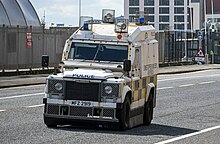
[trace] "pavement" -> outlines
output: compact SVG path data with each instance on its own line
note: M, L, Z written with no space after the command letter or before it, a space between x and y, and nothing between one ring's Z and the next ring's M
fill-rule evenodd
M16 76L0 77L0 88L5 88L23 86L34 85L45 84L46 80L46 79L49 74L42 74L38 75L22 75ZM220 69L220 64L209 64L205 65L192 65L176 66L172 66L159 68L159 75L166 74L172 74L183 73L199 71L205 70L216 69Z

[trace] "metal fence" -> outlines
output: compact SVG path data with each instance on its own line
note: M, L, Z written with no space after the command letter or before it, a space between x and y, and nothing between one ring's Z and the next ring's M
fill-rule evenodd
M0 70L5 71L3 70L18 69L25 69L40 68L41 66L41 59L42 55L49 55L50 59L50 66L55 67L57 67L61 59L61 56L63 48L65 41L76 29L77 28L57 29L50 29L38 28L38 29L30 27L28 28L19 28L19 26L16 28L10 28L3 26L4 27L0 27ZM27 33L31 33L31 47L27 47Z
M177 31L166 31L157 34L157 39L159 42L159 60L161 63L166 62L175 62L186 61L190 61L195 57L197 50L198 52L199 44L198 39L195 33L191 32Z
M49 66L53 67L57 67L61 59L63 47L67 38L76 30L76 28L48 29L44 29L43 27L38 29L30 27L28 28L9 28L2 26L4 27L0 27L0 71L8 70L13 69L13 70L26 69L41 68L41 61L42 55L47 55L50 57L50 61ZM166 62L176 62L184 60L184 56L188 56L186 60L193 58L198 50L198 40L194 33L189 32L175 31L166 31L161 33L157 33L156 37L159 42L159 62L163 63ZM31 39L32 44L31 47L27 47L27 33L31 33L32 38Z

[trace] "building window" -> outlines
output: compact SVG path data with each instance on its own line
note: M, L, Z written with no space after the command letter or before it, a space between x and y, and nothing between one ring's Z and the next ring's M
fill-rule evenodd
M184 3L184 0L174 0L174 5L182 5L183 7Z
M159 3L159 5L164 6L164 5L167 6L169 5L169 0L160 0Z
M174 14L184 14L184 7L175 7L174 10Z
M129 0L129 6L139 6L139 0Z
M212 18L214 19L210 18L207 18L207 22L212 22L213 20L216 24L216 22L220 22L220 18Z
M188 30L192 30L190 22L188 25L187 23L187 28Z
M135 16L129 16L129 22L135 22L136 24L137 20L137 17Z
M164 8L166 7L160 7L159 9L159 13L162 14L169 14L169 7Z
M169 16L159 16L159 22L169 22Z
M147 22L154 22L154 16L147 16Z
M144 5L147 6L154 6L154 0L144 0Z
M169 30L169 24L160 24L159 26L159 30Z
M177 22L184 22L184 16L174 16L174 21Z
M144 13L147 14L154 14L154 7L146 7L148 8L144 8Z
M174 27L174 29L179 30L184 30L184 24L175 24Z
M139 8L129 8L129 14L138 14L139 12Z

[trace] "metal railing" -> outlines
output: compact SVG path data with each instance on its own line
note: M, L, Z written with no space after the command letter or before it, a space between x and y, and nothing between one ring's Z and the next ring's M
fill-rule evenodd
M157 34L157 39L159 43L159 62L163 63L166 62L173 62L190 61L194 58L196 53L198 50L198 38L197 38L195 33L182 31L166 31L158 33Z
M0 28L0 71L11 70L28 69L41 68L41 61L42 55L47 55L50 57L49 62L49 67L57 67L61 59L64 44L66 40L77 28L60 28L44 29L43 27L39 28L31 28L33 27L23 28L19 27L13 28L9 28L4 26ZM157 33L156 38L159 43L159 63L174 62L187 61L194 57L198 49L198 40L196 37L195 33L179 31L167 31L163 32ZM29 48L27 45L27 33L31 33L31 40L32 44Z

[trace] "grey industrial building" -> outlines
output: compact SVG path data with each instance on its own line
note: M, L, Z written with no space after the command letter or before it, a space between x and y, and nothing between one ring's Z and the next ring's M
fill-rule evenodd
M38 16L33 6L29 0L0 0L0 27L4 26L2 25L9 27L18 27L16 26L23 27L31 26L34 27L40 27L40 21Z
M21 69L32 69L41 67L41 55L48 55L50 58L50 67L57 67L61 59L62 51L65 41L75 30L75 28L57 29L56 28L52 29L46 29L42 26L38 16L33 6L29 0L0 0L0 61L0 73L9 70L15 70L19 71Z

